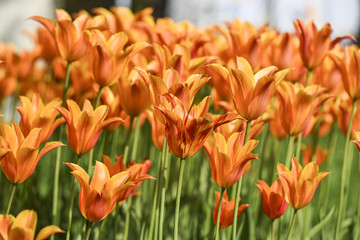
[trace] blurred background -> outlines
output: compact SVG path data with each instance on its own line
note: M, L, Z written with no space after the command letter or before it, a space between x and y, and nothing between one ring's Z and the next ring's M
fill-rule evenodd
M135 12L147 7L152 7L154 10L153 16L157 18L162 17L170 17L176 21L189 20L198 27L206 27L215 23L220 24L227 20L230 21L237 17L243 20L247 21L256 26L267 24L278 29L282 32L287 31L294 31L292 20L297 18L302 19L306 22L313 19L318 27L321 27L324 23L329 22L334 30L332 37L351 34L358 38L360 30L359 8L360 0L344 0L340 1L336 0L224 0L220 1L212 0L128 0L15 0L0 0L0 41L5 42L12 42L20 49L31 49L32 43L24 33L27 31L34 32L38 24L26 18L34 15L38 15L50 18L54 18L55 8L62 8L71 13L84 9L90 12L95 7L125 6L131 8Z

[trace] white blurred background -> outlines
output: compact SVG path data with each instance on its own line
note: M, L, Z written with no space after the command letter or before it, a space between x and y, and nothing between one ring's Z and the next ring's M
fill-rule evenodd
M44 0L0 0L0 41L5 42L12 42L20 49L24 48L28 49L32 47L31 41L24 35L24 31L34 32L38 24L26 18L35 15L39 15L50 18L54 17L55 8L64 8L70 12L83 8L90 10L94 7L103 5L106 7L113 5L119 5L131 7L137 9L149 6L154 6L154 14L158 17L169 16L176 21L189 20L199 27L206 27L215 23L220 24L227 20L231 21L236 17L258 26L268 23L271 27L275 27L282 31L294 31L292 20L297 18L302 19L306 22L313 18L317 26L320 27L327 22L331 23L333 30L333 37L344 35L351 34L357 37L359 30L359 0L353 0L247 0L160 0L118 0L114 1L106 0L85 0L81 1L69 0L58 1Z

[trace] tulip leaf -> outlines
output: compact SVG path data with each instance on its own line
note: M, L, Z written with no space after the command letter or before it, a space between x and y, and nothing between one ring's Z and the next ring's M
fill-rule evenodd
M311 229L307 235L307 236L305 237L310 239L318 233L330 220L335 210L335 206L333 206L325 218Z

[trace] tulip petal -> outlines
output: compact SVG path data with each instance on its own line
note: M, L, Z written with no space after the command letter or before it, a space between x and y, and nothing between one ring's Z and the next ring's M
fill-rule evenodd
M64 233L65 231L54 225L49 225L51 226L47 226L41 229L37 236L35 240L44 240L51 236L52 235L58 233Z

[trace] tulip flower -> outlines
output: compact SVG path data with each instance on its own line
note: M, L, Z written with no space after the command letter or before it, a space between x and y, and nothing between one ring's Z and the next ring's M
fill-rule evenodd
M69 62L73 62L78 60L82 58L87 55L88 47L89 44L84 31L86 24L88 20L89 16L84 14L80 16L73 21L70 15L66 11L61 9L56 9L56 24L52 21L46 18L38 16L34 16L29 18L40 23L49 31L56 43L60 56Z
M140 42L132 45L124 49L128 39L127 35L123 32L121 32L111 35L110 39L106 39L104 35L98 30L96 29L91 32L91 36L93 47L91 52L90 63L90 70L92 77L101 87L113 85L117 81L119 77L127 66L132 57L138 52L144 48L148 46L148 44Z
M58 100L54 100L45 105L42 100L38 94L34 94L31 103L30 99L24 96L20 96L20 102L21 106L17 107L21 117L20 122L20 128L25 137L28 135L32 129L37 128L41 128L40 144L47 141L58 126L66 121L62 118L55 119L59 113L52 107L60 107L62 102Z
M345 90L347 92L351 99L360 99L360 77L359 73L360 69L360 49L353 47L345 47L345 53L344 60L335 54L331 54L329 55L334 62L337 66L340 71L341 75L341 79Z
M155 109L152 110L148 109L145 113L146 118L147 118L151 125L152 139L153 142L157 149L161 150L163 148L163 144L165 135L165 127L156 116Z
M235 204L235 199L229 201L228 196L226 190L222 201L222 204L220 216L220 223L219 227L221 228L225 228L232 225L233 221L233 217ZM216 223L217 215L220 199L220 194L219 192L215 192L215 198L216 202L213 215L213 221L215 225ZM238 218L241 214L250 204L243 204L241 205L240 205L237 211L237 216ZM241 199L239 197L239 203Z
M327 52L331 49L340 41L345 38L351 39L355 41L357 40L352 36L337 37L332 41L330 40L330 36L333 31L329 23L326 23L319 31L312 20L306 25L303 21L298 19L293 21L294 26L298 37L300 41L300 53L304 66L310 70L314 70L317 66L321 64Z
M325 89L320 87L316 85L312 85L305 88L300 84L294 84L287 82L282 82L277 89L277 94L280 104L280 112L279 110L281 116L287 116L281 118L281 123L284 130L288 135L296 135L303 131L306 126L310 123L311 118L320 105L330 97L328 94L325 94Z
M319 184L330 172L319 172L319 167L315 162L311 162L304 167L304 168L298 163L297 159L293 156L292 161L292 167L291 171L282 164L278 164L277 168L278 170L279 178L284 189L285 195L285 200L289 203L291 207L297 210L301 209L308 205L312 199Z
M135 196L137 195L136 191L140 186L144 180L149 179L155 179L155 178L147 174L151 165L151 161L150 160L146 160L141 163L142 164L137 164L133 162L131 162L130 161L128 169L125 165L123 161L123 154L118 157L117 156L117 161L113 164L111 160L108 155L103 155L103 161L109 171L110 177L114 176L115 175L124 171L126 171L130 172L130 176L128 180L134 183L134 185L124 190L120 197L119 196L119 201L121 201L127 199L130 195Z
M32 175L39 161L45 154L54 149L65 145L57 141L46 143L39 153L39 149L42 129L38 128L33 128L25 138L17 123L13 122L11 127L5 124L1 124L0 149L0 155L1 167L8 180L15 184L18 184L23 182Z
M69 110L62 107L55 107L60 113L64 117L67 124L66 130L70 147L78 155L82 155L90 151L95 145L103 129L110 124L119 121L124 121L120 118L116 117L104 120L106 116L108 111L108 107L104 105L100 106L94 110L89 100L85 100L83 107L83 110L81 110L77 103L72 100L67 100L67 105Z
M119 90L120 102L122 106L126 113L132 117L138 116L142 113L149 107L151 103L150 94L149 90L144 81L142 77L137 72L133 70L129 75L124 75L120 78L119 83Z
M206 117L209 106L209 97L204 98L198 105L193 105L189 111L188 111L183 103L176 97L170 94L166 94L161 97L162 104L155 108L160 110L164 116L165 120L165 134L170 151L176 156L182 159L186 159L191 157L198 152L198 150L202 147L208 136L210 136L213 130L219 126L238 118L235 113L228 113L221 116L212 122Z
M238 112L240 116L250 121L257 119L265 110L268 103L275 92L275 88L283 78L287 76L291 71L291 69L285 69L280 71L274 66L262 69L254 75L253 71L249 63L244 58L238 57L237 60L237 68L228 70L227 69L216 64L212 64L214 71L217 71L219 76L231 76L229 78L231 89L231 93L236 111Z
M244 136L244 132L235 132L226 140L222 134L215 132L213 137L209 137L207 141L205 142L204 147L208 154L210 158L210 162L211 174L213 179L219 187L224 188L230 187L236 183L244 173L244 171L248 165L250 160L257 159L257 154L252 153L258 142L255 140L251 140L247 142L243 145Z
M72 171L72 173L80 183L79 205L80 211L84 218L91 222L97 222L107 217L115 207L123 191L128 188L134 185L134 182L128 181L131 173L128 171L124 171L111 177L105 164L97 161L96 164L94 174L91 182L89 186L89 176L80 166L72 163L65 163Z
M258 179L258 184L256 184L261 193L263 210L267 217L268 217L273 220L282 216L285 212L288 206L288 204L285 200L285 194L280 182L279 178L272 184L270 188L267 183L263 181L259 180Z
M32 210L23 210L18 214L16 218L12 215L4 215L0 214L0 239L5 240L13 240L18 239L18 240L22 239L31 240L44 240L54 234L59 233L65 232L58 227L54 225L47 226L41 229L35 239L35 234L37 222L37 213Z

